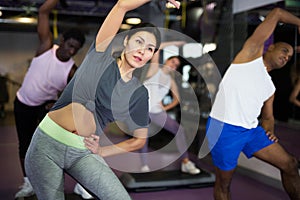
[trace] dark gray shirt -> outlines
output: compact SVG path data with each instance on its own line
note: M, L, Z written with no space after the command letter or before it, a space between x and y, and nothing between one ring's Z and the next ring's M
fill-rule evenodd
M147 90L139 81L135 76L130 81L126 82L122 80L116 60L112 55L112 47L110 45L105 52L96 52L94 43L93 43L83 62L73 78L64 90L62 94L51 110L57 110L73 102L81 103L83 105L89 110L94 113L95 120L97 125L97 134L101 134L104 127L110 122L117 121L125 124L128 130L131 132L136 129L147 127L149 123L148 106L148 94Z

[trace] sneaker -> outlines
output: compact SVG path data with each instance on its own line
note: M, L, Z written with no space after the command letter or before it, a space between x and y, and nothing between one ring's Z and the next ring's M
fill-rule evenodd
M15 199L20 198L26 197L30 197L30 196L34 195L34 192L31 184L30 183L28 178L26 177L24 177L24 181L23 186L22 184L19 188L21 189L15 194Z
M145 173L150 172L150 169L148 165L145 165L141 167L141 172Z
M185 173L194 174L198 174L202 171L201 170L197 168L193 162L189 161L186 163L182 163L181 166L181 171Z
M77 183L74 188L74 193L81 196L83 199L94 199L93 196L88 193L85 189L86 188L84 188L78 183Z

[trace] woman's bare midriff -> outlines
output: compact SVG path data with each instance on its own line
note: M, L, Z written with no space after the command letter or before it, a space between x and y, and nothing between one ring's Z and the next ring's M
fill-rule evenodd
M78 103L72 103L70 104L57 110L49 111L48 115L53 121L66 130L73 133L77 134L81 136L90 136L90 135L95 133L96 127L96 126L93 113L92 113L88 110L82 105Z

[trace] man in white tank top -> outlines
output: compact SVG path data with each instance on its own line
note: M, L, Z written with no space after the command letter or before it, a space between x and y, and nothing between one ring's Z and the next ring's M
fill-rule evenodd
M71 29L63 33L61 41L59 45L53 44L53 37L50 28L49 14L56 5L59 0L47 0L39 9L37 30L40 42L35 55L25 76L21 87L17 92L14 104L15 121L19 140L19 155L22 171L24 175L24 183L21 187L20 191L16 192L15 198L18 198L30 196L34 194L32 187L26 176L24 168L24 158L34 132L40 121L51 107L59 94L65 87L70 79L71 79L77 68L72 58L84 44L85 40L84 34L79 30L75 29Z
M242 151L249 158L253 156L259 159L267 162L280 169L284 187L286 191L291 199L300 199L300 178L298 172L298 164L297 159L285 151L279 143L277 138L274 134L274 126L273 103L275 88L268 73L274 69L279 69L283 67L293 55L293 50L292 46L284 42L280 42L270 45L267 51L263 55L264 45L265 41L270 37L279 22L287 23L296 25L300 31L300 19L288 12L277 7L269 13L263 22L259 25L251 36L246 41L241 51L237 54L232 63L226 72L221 82L208 120L206 133L216 172L216 180L214 188L214 196L216 200L230 200L230 186L233 174L236 167L239 155ZM261 116L260 123L257 119Z

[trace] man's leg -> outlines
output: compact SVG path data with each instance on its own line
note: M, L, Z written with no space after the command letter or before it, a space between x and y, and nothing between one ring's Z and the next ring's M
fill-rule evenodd
M215 167L215 172L216 178L214 188L214 196L215 200L230 200L231 198L230 187L232 178L234 171L234 169L232 170L225 171Z
M215 168L215 174L216 178L214 188L214 194L215 200L230 200L231 196L230 187L233 174L238 163L238 159L241 152L248 140L250 132L249 134L248 130L242 127L234 126L212 118L208 118L206 135L209 143L209 147L211 150L211 154L212 158Z
M264 148L253 154L256 157L276 167L280 170L281 174L282 182L284 188L292 200L300 200L300 177L298 171L298 163L296 158L291 155L287 152L285 150L280 144L276 143L273 144L268 146Z
M24 176L26 176L24 165L24 161L27 150L30 144L31 140L36 128L38 125L38 114L39 109L36 107L31 107L24 104L19 101L16 96L16 98L14 102L14 112L16 128L18 137L19 147L19 155L22 171Z
M39 107L34 107L28 106L20 102L16 96L14 103L14 114L17 133L18 137L19 147L19 156L21 167L23 173L24 179L24 183L20 186L20 190L15 194L15 198L26 197L30 196L35 193L34 192L29 180L28 179L26 174L24 165L25 155L30 144L32 137L33 134L35 130L38 125L38 121Z

